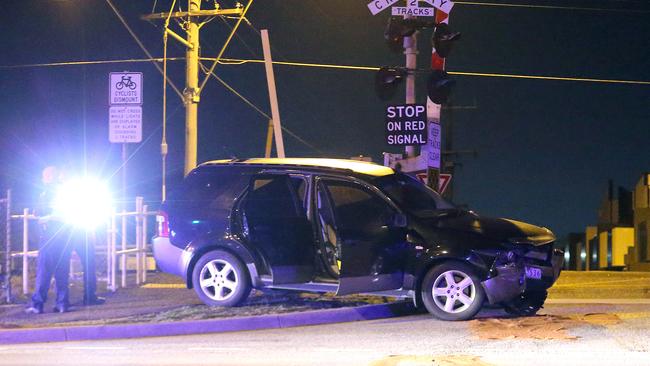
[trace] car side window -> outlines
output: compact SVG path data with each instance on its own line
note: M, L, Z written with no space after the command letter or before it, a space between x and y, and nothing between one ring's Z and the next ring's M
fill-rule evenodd
M300 217L305 216L304 210L298 205L299 201L293 190L289 177L282 175L267 175L253 178L249 190L246 200L245 207L246 216L249 223L253 223L257 220L286 218L291 217Z
M386 226L396 211L382 198L375 193L363 186L352 182L333 180L325 180L324 184L327 189L332 200L337 230L344 241L347 238L362 239L371 237Z

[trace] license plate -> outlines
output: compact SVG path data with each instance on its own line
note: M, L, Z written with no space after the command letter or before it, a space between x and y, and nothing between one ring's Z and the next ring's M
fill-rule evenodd
M532 267L525 267L525 275L527 278L536 279L541 279L542 275L542 272L540 268Z

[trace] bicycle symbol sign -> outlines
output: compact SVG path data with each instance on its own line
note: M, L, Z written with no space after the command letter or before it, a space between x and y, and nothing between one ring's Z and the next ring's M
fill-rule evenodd
M132 72L123 72L119 73L109 73L109 105L142 105L142 82L143 78L142 73Z
M121 90L126 87L132 90L136 90L137 84L133 81L131 80L133 76L123 75L120 81L116 83L116 86L117 90Z

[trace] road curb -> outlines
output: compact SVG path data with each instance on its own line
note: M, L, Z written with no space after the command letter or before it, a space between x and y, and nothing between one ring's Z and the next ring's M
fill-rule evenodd
M411 302L401 301L387 304L372 305L282 314L218 319L156 323L59 327L0 330L0 344L13 344L93 340L151 337L214 333L283 328L389 318L414 313L414 308Z

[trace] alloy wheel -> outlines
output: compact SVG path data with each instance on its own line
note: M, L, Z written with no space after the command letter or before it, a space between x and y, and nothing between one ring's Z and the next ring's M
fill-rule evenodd
M477 292L475 283L469 275L459 270L449 270L440 274L435 280L432 287L432 295L435 305L442 310L447 313L453 314L460 313L468 309L475 301Z
M239 284L239 280L236 272L233 267L228 261L221 259L215 259L205 264L202 269L199 277L200 281L199 285L206 296L213 300L222 301L229 299L235 292Z

